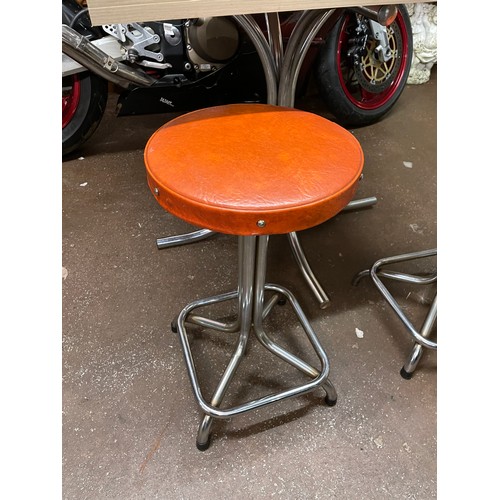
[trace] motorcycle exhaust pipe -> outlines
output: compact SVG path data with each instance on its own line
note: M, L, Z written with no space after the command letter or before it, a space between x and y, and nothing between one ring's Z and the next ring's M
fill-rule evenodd
M73 29L66 25L62 25L62 52L93 72L102 77L116 84L125 88L129 88L133 85L141 87L148 87L157 81L154 78L139 69L133 69L117 61L89 41Z
M380 6L365 6L355 7L349 8L352 10L378 23L383 26L388 26L396 19L398 12L397 5L382 5Z

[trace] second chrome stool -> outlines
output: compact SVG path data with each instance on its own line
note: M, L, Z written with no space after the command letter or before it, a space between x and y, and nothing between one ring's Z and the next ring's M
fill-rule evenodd
M424 285L437 284L437 269L423 275L416 275L385 268L392 264L412 261L437 256L437 249L430 249L382 258L373 263L371 267L358 273L353 280L353 285L357 285L362 277L369 276L379 291L397 315L415 341L413 347L400 371L400 375L406 379L411 379L425 349L437 350L437 342L429 339L437 317L437 290L435 294L419 331L407 316L394 296L382 282L381 278L418 285Z
M265 282L268 240L270 234L284 234L309 228L328 220L344 208L354 195L363 168L363 153L357 140L345 129L319 116L294 109L261 104L237 104L204 109L183 115L169 122L153 134L145 149L145 161L149 186L161 206L171 213L194 225L239 237L239 276L237 290L194 301L183 308L173 325L179 335L194 395L204 415L199 426L196 444L199 450L206 450L210 443L210 432L214 418L227 418L323 387L327 404L334 405L338 396L329 378L329 359L294 295L284 287ZM272 353L310 377L305 383L228 408L221 407L225 393L244 355L252 330L259 342ZM238 333L236 348L213 394L207 398L202 392L186 329L189 323L218 331ZM273 341L264 331L263 322L276 303L283 297L289 302L319 360L320 369L311 365ZM197 309L230 300L238 301L237 321L227 323L193 314ZM265 292L271 292L271 298L265 303Z

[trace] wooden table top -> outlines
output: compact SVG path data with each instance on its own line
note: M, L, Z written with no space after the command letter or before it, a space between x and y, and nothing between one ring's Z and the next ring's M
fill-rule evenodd
M356 6L361 5L351 0L239 0L234 1L228 0L87 0L90 16L94 26L106 24L133 22L160 21L159 20L231 15L252 14L268 12L276 12ZM368 0L367 5L380 5L401 3L401 0ZM415 0L420 3L425 0Z

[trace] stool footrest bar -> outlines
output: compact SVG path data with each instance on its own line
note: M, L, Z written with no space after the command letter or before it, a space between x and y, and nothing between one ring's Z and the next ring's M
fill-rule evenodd
M322 370L319 371L271 341L265 346L272 352L312 378L308 383L273 394L226 409L222 409L207 402L203 396L198 379L194 362L188 340L185 324L193 322L193 318L200 319L195 323L210 327L211 320L190 315L191 311L197 308L238 297L238 292L233 292L195 301L187 305L179 315L177 322L178 333L180 337L189 375L195 398L203 412L210 417L225 419L281 400L310 392L319 387L326 385L327 396L329 400L336 400L337 395L333 386L327 379L329 372L329 364L328 359L316 336L292 293L282 287L272 284L265 285L266 290L277 292L268 303L268 309L277 302L278 294L286 296L305 330L307 335L319 357L322 364ZM256 337L261 341L262 335ZM218 322L214 321L216 328Z
M400 372L401 376L406 379L410 379L422 355L424 347L433 350L437 350L437 342L428 339L437 317L437 293L435 294L420 331L418 331L380 278L387 278L396 281L422 285L437 283L437 272L416 275L382 268L387 265L429 257L437 256L437 248L428 250L408 253L379 259L368 269L358 272L353 279L352 284L356 286L363 277L370 276L378 290L400 319L415 342L413 348Z

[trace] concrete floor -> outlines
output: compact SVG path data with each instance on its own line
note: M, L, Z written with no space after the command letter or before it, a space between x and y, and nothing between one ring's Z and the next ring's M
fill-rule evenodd
M146 185L142 150L151 133L174 115L114 118L112 95L107 113L96 134L75 157L63 163L63 265L67 272L63 281L63 499L261 499L274 497L288 499L427 499L436 498L436 389L437 369L436 352L426 351L412 380L404 380L398 373L413 343L404 327L367 278L354 288L351 277L381 257L436 247L436 68L430 81L421 86L408 86L391 114L377 124L353 131L365 151L365 171L357 197L376 196L379 204L371 208L342 214L316 228L299 233L311 266L333 302L328 309L320 309L298 270L285 237L271 238L268 280L280 283L295 292L330 358L339 401L335 407L325 406L321 390L225 421L215 422L211 447L203 453L196 449L195 441L200 412L195 403L177 337L170 330L170 322L185 304L196 298L232 289L236 282L237 238L221 235L188 246L157 250L155 238L183 233L193 228L160 209ZM228 402L275 390L301 378L293 368L276 361L253 342L228 395ZM233 343L225 335L210 334L193 339L196 358L201 365L202 383L209 394L217 378L206 370L208 366L220 371ZM391 283L391 288L419 327L434 289ZM268 325L272 334L280 323L295 332L295 324L287 307L276 309ZM329 117L314 92L296 105ZM418 261L406 267L414 271L432 269L436 262ZM356 328L365 333L358 339Z

